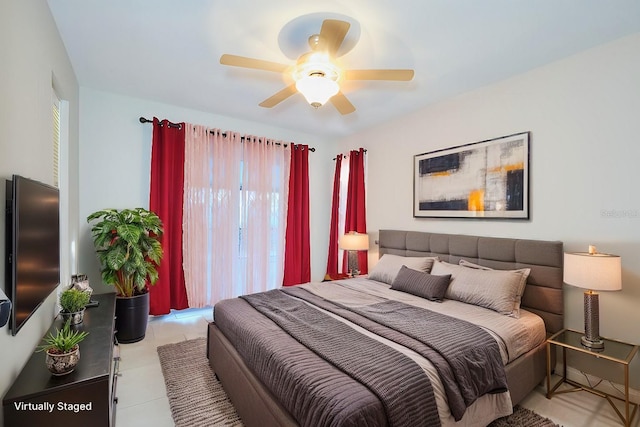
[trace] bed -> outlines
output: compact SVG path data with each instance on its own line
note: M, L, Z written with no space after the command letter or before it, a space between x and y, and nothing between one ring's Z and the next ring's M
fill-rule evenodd
M423 422L422 425L484 425L505 414L544 379L546 373L545 338L563 328L562 242L488 237L394 230L381 230L379 234L380 265L388 259L415 261L436 257L440 273L462 268L464 274L473 269L497 275L527 268L526 284L515 316L449 298L435 303L409 293L391 289L389 283L363 278L301 286L273 295L285 306L264 312L272 301L262 294L222 301L214 309L214 322L209 325L207 350L210 364L245 424L249 426L344 425L407 425L417 418L425 420L426 412L440 420ZM406 342L396 338L394 325L376 330L376 318L388 313L391 322L404 322L399 313L409 313L407 318L416 319L422 308L438 312L452 309L463 321L486 317L488 324L478 328L464 323L450 327L462 338L467 331L486 330L499 345L499 356L492 355L482 357L499 357L504 366L502 371L486 375L484 386L472 400L454 395L449 379L440 378L440 362L422 361L421 344L412 338ZM370 364L345 360L347 356L331 354L331 349L354 343L352 353L357 353L362 338L365 349L392 346L398 351L377 350ZM525 345L514 339L494 337L504 323L506 330L525 322L539 324L537 332L516 332L519 337L534 336L536 341ZM298 318L291 324L280 324L280 317L309 311L309 329L303 329ZM395 373L383 374L384 380L369 378L368 369L377 370L381 365L395 367ZM413 387L435 395L427 404L415 404ZM353 302L350 297L365 292L372 294L368 303ZM326 330L335 330L345 344L323 336ZM459 342L441 344L445 350L465 346ZM425 382L413 370L418 365L430 380ZM415 321L417 335L431 329ZM394 375L401 385L390 387L385 381ZM439 318L427 319L425 325L445 324ZM327 411L345 412L346 418L327 415ZM402 390L394 396L385 395L389 388ZM374 333L360 330L369 323L373 324ZM455 404L456 399L468 403L464 409ZM344 366L356 370L345 374ZM324 312L322 319L315 317L317 312ZM515 348L508 346L511 341L518 342ZM485 339L485 331L475 334ZM454 372L452 377L460 379L460 373ZM482 376L482 370L469 375ZM465 373L469 366L459 368ZM415 274L411 269L402 273ZM316 304L322 307L307 308Z

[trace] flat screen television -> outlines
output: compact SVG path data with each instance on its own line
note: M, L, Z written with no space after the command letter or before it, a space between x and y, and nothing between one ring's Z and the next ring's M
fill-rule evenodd
M6 181L6 279L5 292L11 301L13 306L10 321L11 332L14 336L50 294L60 284L60 237L59 192L57 188L19 175L13 175L12 180Z

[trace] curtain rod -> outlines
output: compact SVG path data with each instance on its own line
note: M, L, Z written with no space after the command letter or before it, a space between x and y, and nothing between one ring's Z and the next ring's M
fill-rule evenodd
M343 158L345 158L349 156L349 154L342 154ZM367 149L364 149L363 152L365 154L367 153ZM335 158L331 159L335 161L337 158L338 157L333 157ZM357 150L352 150L355 151ZM357 152L356 153L357 155Z
M181 124L177 123L173 123L167 120L166 121L169 127L176 128L180 128ZM140 123L153 123L153 121L141 116L139 119ZM315 152L315 147L311 147L307 149L312 152ZM245 141L245 137L241 135L241 142ZM226 133L222 131L221 135L226 138ZM278 145L284 145L278 142L274 142L273 144ZM287 144L285 142L284 147L287 147ZM210 131L211 134L215 133L212 131Z

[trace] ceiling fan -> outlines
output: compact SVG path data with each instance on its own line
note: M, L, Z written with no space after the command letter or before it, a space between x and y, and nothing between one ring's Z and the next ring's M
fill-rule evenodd
M311 106L317 109L329 100L342 115L355 112L355 107L340 90L340 83L344 80L376 80L409 81L414 77L414 71L410 69L375 69L343 70L336 60L337 54L350 28L350 23L334 19L325 19L322 24L320 33L309 36L310 51L301 55L293 66L263 60L228 54L223 54L220 59L220 63L224 65L255 69L283 73L289 81L292 77L293 82L280 91L260 103L261 107L271 108L298 92L303 94Z

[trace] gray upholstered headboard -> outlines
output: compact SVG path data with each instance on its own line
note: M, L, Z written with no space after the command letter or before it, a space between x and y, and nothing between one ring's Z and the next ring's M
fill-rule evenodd
M386 253L404 256L437 256L443 261L457 264L461 258L494 269L532 268L530 273L521 304L523 308L539 315L544 321L548 333L555 333L563 328L563 275L562 271L563 261L563 243L558 241L546 241L445 234L424 232L389 230L379 230L379 256Z

